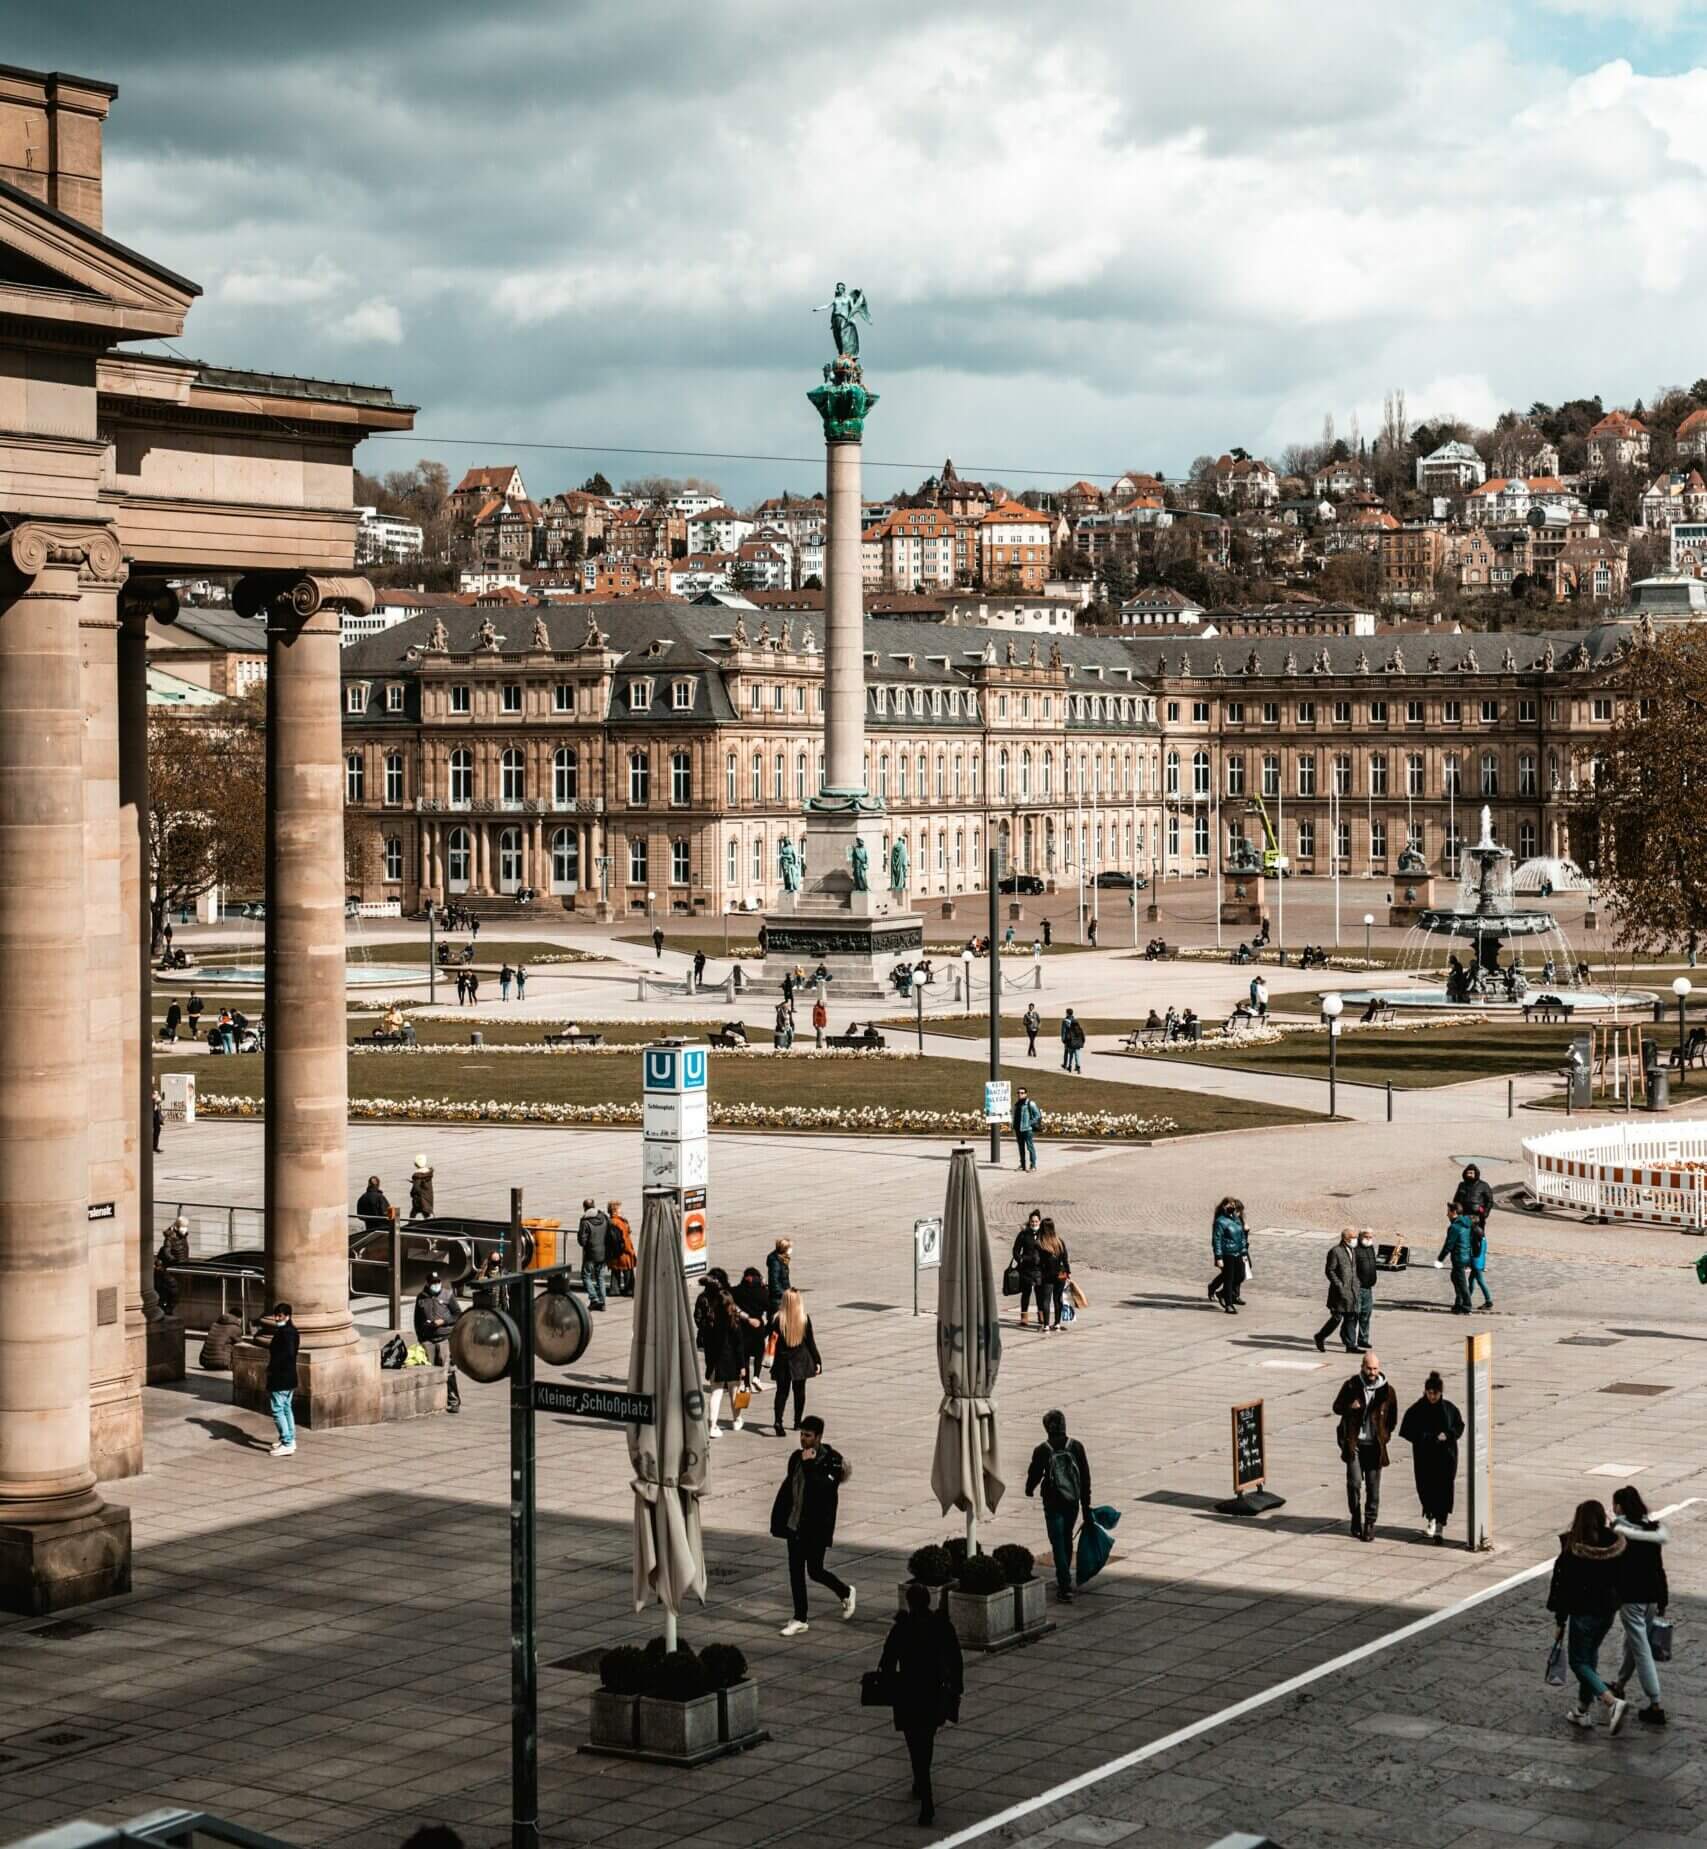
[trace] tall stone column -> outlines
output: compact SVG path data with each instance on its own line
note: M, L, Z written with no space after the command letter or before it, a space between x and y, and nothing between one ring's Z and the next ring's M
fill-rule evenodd
M862 545L862 439L857 436L836 436L832 425L826 442L827 506L825 687L826 795L862 797L867 793L864 766L864 660Z
M93 1308L91 1336L91 1457L98 1479L134 1476L142 1469L142 1375L125 1315L129 1307L140 1333L140 1285L134 1256L138 1247L135 1092L125 1087L126 1055L138 1022L125 1006L135 978L126 953L133 940L124 911L119 774L118 613L119 581L85 575L80 623L84 734L84 841L87 945L88 1231Z
M263 575L239 581L237 608L265 608L268 634L267 714L265 1168L267 1275L270 1296L290 1303L302 1338L298 1380L299 1418L312 1427L373 1423L380 1417L377 1350L359 1339L349 1306L347 1159L347 1050L340 654L342 613L370 611L373 593L365 579L306 576L284 581ZM233 1372L238 1403L264 1407L265 1352L244 1344Z
M31 521L13 528L0 545L0 978L0 1608L34 1615L129 1589L129 1511L103 1504L90 1458L90 1381L94 1311L88 1216L87 956L83 770L84 698L79 636L81 573L115 586L123 573L120 549L107 528Z

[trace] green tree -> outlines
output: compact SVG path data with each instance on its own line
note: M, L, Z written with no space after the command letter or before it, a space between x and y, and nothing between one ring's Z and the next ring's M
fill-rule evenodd
M152 936L157 947L168 911L190 906L215 886L248 893L260 893L264 876L266 792L264 735L265 689L259 685L223 708L151 713L148 726L150 855L153 873Z

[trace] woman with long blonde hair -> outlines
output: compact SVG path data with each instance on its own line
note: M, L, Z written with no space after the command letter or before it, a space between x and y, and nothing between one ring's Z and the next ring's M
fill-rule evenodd
M793 1398L793 1429L799 1430L804 1408L807 1379L821 1372L821 1357L816 1343L812 1323L797 1289L789 1288L783 1292L775 1317L776 1350L770 1374L776 1385L774 1427L776 1435L784 1435L783 1417L785 1402L791 1390Z

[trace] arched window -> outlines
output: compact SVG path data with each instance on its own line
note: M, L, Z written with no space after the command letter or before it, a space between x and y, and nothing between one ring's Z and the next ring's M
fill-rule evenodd
M365 758L359 750L346 755L346 802L354 804L364 801L365 785Z
M726 843L726 885L732 889L739 884L739 843L736 837L731 836Z
M1177 751L1171 750L1167 753L1166 764L1166 780L1165 791L1168 796L1177 797L1180 789L1180 757Z
M499 890L504 893L514 893L519 890L522 878L522 837L520 828L508 827L499 832L498 847Z
M469 888L471 869L471 836L467 828L457 827L450 831L447 843L447 861L446 865L448 890L454 893L466 892Z
M388 806L398 806L404 801L404 760L402 754L394 752L386 755L384 766L385 788L385 801Z
M472 754L467 748L456 748L450 755L448 767L449 785L448 799L453 807L466 807L472 802Z
M963 756L958 750L953 758L953 798L958 801L962 797L963 789Z
M763 799L763 762L762 753L755 750L752 754L750 764L750 798L753 803L760 803Z
M797 753L795 769L795 799L803 804L808 798L807 778L808 774L808 760L804 751Z
M576 801L578 796L578 758L575 750L566 747L555 750L553 762L553 800L556 807L566 807Z
M671 758L671 802L677 806L687 806L692 799L691 757L687 751L676 751Z
M816 761L816 789L821 793L825 788L825 758L823 752L819 750Z
M946 775L946 758L944 753L940 751L936 755L935 777L935 791L937 800L941 803L946 797L947 792Z
M886 751L880 754L878 770L878 795L880 800L887 801L890 795L890 760L889 755Z
M1029 801L1032 794L1032 752L1027 749L1022 751L1020 761L1020 796L1022 800Z
M1194 797L1207 798L1210 794L1210 760L1208 752L1202 748L1194 752L1192 762L1192 791Z
M628 802L632 805L645 805L649 799L649 760L644 750L636 749L630 752L628 760Z
M909 757L904 750L897 754L896 770L897 774L897 799L902 802L907 801L909 792Z
M579 843L577 830L570 828L559 828L551 835L551 891L557 894L572 894L579 889Z
M1461 780L1461 762L1457 753L1448 753L1443 760L1444 786L1444 793L1451 797L1462 796L1463 792Z
M975 804L980 798L982 752L976 750L971 753L969 763L970 787L970 798Z
M1499 792L1499 769L1497 756L1491 752L1483 752L1480 764L1480 793L1484 796L1497 796Z
M1046 800L1053 796L1053 750L1045 750L1041 759L1042 795Z
M1420 753L1409 753L1406 762L1406 795L1412 797L1425 795L1425 782L1424 759Z
M726 755L726 805L732 808L738 803L738 761L735 753L731 752ZM732 874L731 883L735 882Z
M402 839L395 835L387 835L384 840L383 848L384 868L384 877L387 883L398 883L402 881L404 856Z
M1010 760L1008 748L1004 747L999 750L997 765L997 785L996 794L999 801L1007 798L1009 787L1009 770Z
M919 801L923 803L929 800L928 754L924 749L920 749L917 756L917 789Z
M500 763L500 797L505 805L519 804L525 797L525 777L523 753L519 748L511 747L502 751Z
M773 758L773 799L780 804L786 799L786 753L777 750Z
M671 885L684 886L689 884L691 865L690 843L683 837L675 837L671 844Z

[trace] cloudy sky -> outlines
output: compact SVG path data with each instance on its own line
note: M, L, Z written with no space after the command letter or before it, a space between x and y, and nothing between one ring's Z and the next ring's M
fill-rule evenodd
M61 0L8 19L6 59L116 80L107 144L108 230L203 284L184 348L206 360L389 384L421 408L418 440L367 446L363 466L518 460L535 495L605 473L706 473L737 499L814 480L812 464L619 455L621 448L811 457L817 428L803 397L830 346L819 303L840 277L868 291L867 379L884 397L867 430L868 484L887 493L942 461L1022 487L1141 465L1180 474L1197 453L1314 439L1327 412L1372 434L1384 390L1404 386L1412 411L1490 420L1503 405L1600 392L1610 405L1707 372L1707 0L1443 0L1427 8L1334 0L938 5L882 0L832 9L770 0L516 0L503 8L428 0L292 0L288 6ZM588 455L529 450L527 443L587 445Z

